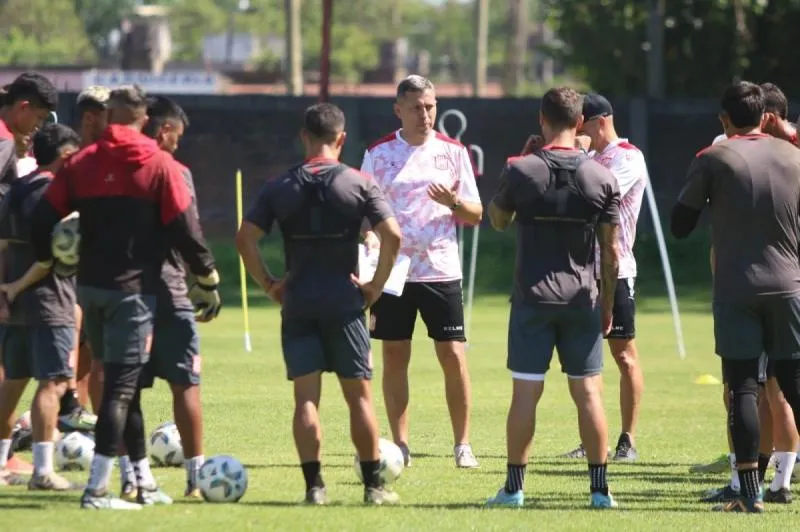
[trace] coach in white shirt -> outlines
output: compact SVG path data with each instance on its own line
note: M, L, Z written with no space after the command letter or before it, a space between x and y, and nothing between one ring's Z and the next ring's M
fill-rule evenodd
M388 418L395 441L403 451L406 464L410 463L408 417L409 388L408 371L411 353L411 341L418 311L424 321L445 377L446 396L454 434L456 466L470 468L479 466L469 443L469 425L471 398L470 380L466 360L461 264L457 236L457 223L474 225L481 222L482 207L468 150L458 142L434 131L437 109L434 85L424 77L413 74L399 84L394 109L402 127L371 145L366 151L361 170L375 177L394 211L403 233L401 253L411 258L407 281L401 297L384 294L371 309L370 328L372 338L383 340L383 389ZM368 231L364 240L370 249L379 246L376 235Z

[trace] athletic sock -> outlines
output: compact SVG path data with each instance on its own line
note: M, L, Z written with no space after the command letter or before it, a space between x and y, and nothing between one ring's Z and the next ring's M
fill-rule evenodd
M37 476L42 476L50 474L54 471L53 463L54 455L54 444L51 440L47 442L34 442L32 448L33 455L34 475Z
M364 485L368 488L378 488L381 486L380 475L380 463L379 459L374 461L361 461L360 465L362 473Z
M70 389L65 392L60 401L60 407L59 416L67 415L81 407L78 397L77 390L73 389Z
M113 457L95 454L93 458L90 473L88 484L88 488L97 495L101 495L107 492L113 468Z
M128 455L123 455L118 458L121 479L124 484L130 484L136 487L137 485L137 481L136 476L133 465Z
M607 474L607 464L589 464L590 482L590 489L592 493L601 493L606 496L608 495Z
M738 474L740 479L741 492L744 497L748 499L757 499L760 494L759 472L757 468L756 469L738 470Z
M758 478L760 483L763 484L768 466L771 459L771 455L767 454L763 454L759 453L758 460Z
M776 452L775 455L775 473L770 488L773 491L778 491L783 488L790 489L791 480L797 456L797 453L793 452Z
M305 481L307 493L314 487L321 488L325 486L325 485L321 476L321 461L310 461L308 462L301 463L301 467Z
M507 466L507 480L504 489L507 494L513 494L523 490L525 473L526 471L526 464L519 465L508 463Z
M148 458L146 457L140 460L139 460L134 463L134 468L137 484L138 487L142 487L150 489L155 489L157 485L151 471Z
M4 439L0 441L0 469L5 468L11 451L12 443L12 439Z
M197 475L205 460L203 455L192 457L184 460L184 466L186 471L187 485L191 487L192 489L197 486Z
M739 478L735 453L730 453L728 457L730 469L730 488L738 493L741 489Z

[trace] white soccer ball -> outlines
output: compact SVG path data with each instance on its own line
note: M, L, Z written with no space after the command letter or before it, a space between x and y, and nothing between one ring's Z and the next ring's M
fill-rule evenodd
M79 247L80 241L79 212L74 212L57 223L52 232L52 252L55 259L65 266L72 267L77 267L79 260Z
M58 470L63 471L89 470L94 456L95 442L90 438L79 432L72 432L67 434L55 444L55 465Z
M203 497L208 502L238 502L246 492L248 485L248 475L246 469L238 459L226 455L219 455L206 460L197 474L198 486Z
M386 484L390 484L396 481L400 476L404 468L404 460L402 450L394 443L382 437L379 441L380 463L380 478ZM363 477L360 465L360 459L357 452L354 458L354 469L359 480L363 482Z
M155 430L150 437L150 458L154 466L167 467L181 467L184 462L184 457L182 448L181 437L175 425L164 424Z
M31 411L26 411L19 417L15 423L14 429L27 430L31 430L32 426L31 417Z

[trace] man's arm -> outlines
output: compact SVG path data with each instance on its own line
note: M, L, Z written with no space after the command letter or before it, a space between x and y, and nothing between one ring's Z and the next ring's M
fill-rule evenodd
M52 231L56 224L74 210L69 192L69 183L71 167L67 164L58 172L48 186L42 198L36 205L31 216L31 242L34 249L35 259L41 268L49 270L52 266L54 261L52 251Z
M685 238L694 230L700 218L702 211L708 203L710 196L711 179L707 163L702 150L693 161L687 173L687 181L679 195L678 200L672 211L670 227L671 233L677 238Z
M371 229L373 228L366 217L362 223L361 232L365 244L368 250L373 250L380 247L380 240L376 232ZM365 150L360 170L361 172L370 176L371 178L374 175L372 157L369 150Z
M598 223L598 242L600 247L601 263L600 273L601 285L601 303L603 311L610 314L612 312L615 298L615 293L619 270L619 225L610 223Z
M457 202L453 209L453 213L457 220L465 224L472 225L476 225L481 222L483 214L483 207L477 185L471 158L466 147L460 150L457 189L456 187Z
M508 161L500 175L498 188L493 199L490 203L488 209L490 221L493 228L498 231L504 231L513 221L515 217L516 205L515 196L517 180L515 179L516 171Z
M276 278L272 274L262 258L259 247L259 241L265 236L265 232L261 230L258 226L248 220L244 220L241 225L235 237L235 242L238 252L241 257L247 272L266 293L270 292L276 282Z
M381 242L376 270L371 282L381 293L388 280L397 258L401 242L401 231L399 225L394 217L390 217L374 226L374 230Z

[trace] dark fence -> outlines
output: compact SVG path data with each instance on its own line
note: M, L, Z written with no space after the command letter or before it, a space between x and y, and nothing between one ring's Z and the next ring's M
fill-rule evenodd
M208 234L223 238L233 234L235 227L235 173L238 168L243 171L245 208L257 194L260 184L301 159L303 150L297 138L303 112L314 98L260 96L175 96L190 117L191 125L181 144L177 157L193 170L201 213ZM651 179L662 216L667 214L679 190L689 163L696 152L709 144L721 130L717 117L717 103L712 101L652 101L638 100L613 100L618 133L643 149L647 158ZM485 175L480 178L479 186L484 202L489 201L496 187L497 175L506 158L519 152L529 133L538 131L538 99L462 99L439 100L439 115L450 109L460 109L469 120L461 142L479 145L485 153ZM335 102L343 108L347 117L348 138L343 161L359 167L364 149L373 141L399 127L389 98L336 98ZM59 111L62 121L75 125L74 94L63 94ZM446 124L451 135L458 131L458 119L450 118ZM641 230L646 233L650 229L649 217L643 212Z

